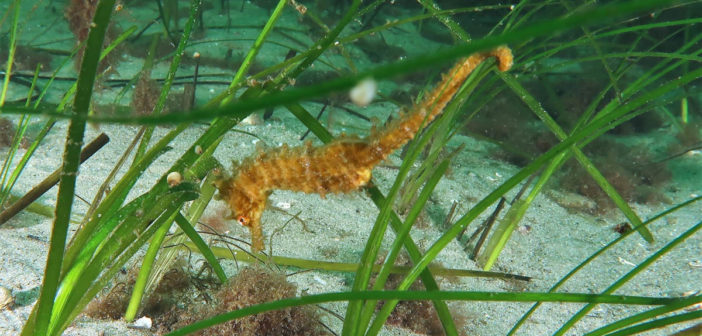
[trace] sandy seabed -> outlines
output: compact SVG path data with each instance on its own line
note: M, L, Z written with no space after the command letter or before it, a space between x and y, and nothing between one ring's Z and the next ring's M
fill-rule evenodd
M493 270L533 277L532 281L524 283L478 278L466 278L459 281L440 279L440 288L447 290L544 291L588 256L618 236L611 228L624 219L619 213L597 216L569 212L546 196L539 196L520 224L531 228L513 234ZM363 192L325 197L277 190L270 198L270 205L286 208L287 213L299 213L310 231L293 221L272 240L272 250L275 255L346 262L357 262L378 210ZM0 335L17 335L36 300L41 282L52 220L33 214L21 213L0 229L0 259L0 285L11 290L16 299L14 308L0 312ZM453 201L460 201L459 211L464 212L473 204L516 172L518 168L490 159L489 153L493 146L459 135L450 141L451 149L465 143L465 153L453 160L451 172L439 184L428 206L428 224L413 230L412 237L421 248L425 249L443 233L434 217L445 215ZM699 221L702 205L698 202L649 226L657 239L649 245L640 236L632 235L597 259L562 287L563 292L598 293L666 243ZM697 265L702 254L701 236L698 232L615 293L619 294L669 297L700 289L701 270ZM532 305L525 303L472 302L454 302L450 306L456 313L466 317L465 331L469 335L502 335ZM81 166L76 195L90 199L136 132L134 128L119 126L100 126L100 130L110 136L111 142ZM33 158L16 190L27 190L59 166L66 124L59 124ZM524 335L542 335L551 333L581 307L580 304L543 304L522 329ZM189 130L176 140L170 153L164 155L144 173L132 192L132 197L145 192L204 129L200 126ZM349 290L349 274L313 271L290 276L289 280L298 285L299 290L311 294ZM305 128L290 118L281 117L260 125L239 127L258 135L268 144L278 144L297 137ZM65 335L128 335L141 335L149 332L128 329L126 322L93 320L80 316ZM574 327L570 334L574 336L648 307L599 305ZM242 158L255 150L255 142L248 135L230 132L215 154L222 162ZM437 258L444 266L452 268L479 269L478 265L468 257L461 244L454 241ZM374 170L374 183L386 191L396 173L391 164L400 162L396 153L387 164ZM266 236L291 218L281 211L266 210L263 219ZM682 202L699 190L689 184L678 184L677 192L668 194L674 203ZM666 208L635 205L634 209L644 219ZM217 216L225 207L221 201L213 201L204 216ZM230 235L248 239L248 230L232 223ZM43 204L51 205L55 201L56 187L40 199ZM327 314L323 320L334 329L340 328L340 322ZM343 315L345 304L334 303L324 306ZM88 206L77 199L74 207L77 214L83 213ZM228 275L237 272L234 263L224 262ZM385 334L407 334L407 330L388 328ZM97 129L89 129L86 139L93 139L98 133ZM667 330L651 332L654 336L671 332ZM163 135L168 129L158 128L157 136ZM684 160L700 160L700 156L690 156ZM570 195L550 191L561 198Z

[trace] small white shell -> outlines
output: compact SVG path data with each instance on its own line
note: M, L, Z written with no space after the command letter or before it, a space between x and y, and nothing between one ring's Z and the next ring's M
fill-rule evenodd
M172 172L167 175L167 182L171 188L172 187L179 185L182 181L182 175L178 172Z
M151 329L152 325L152 320L148 317L144 316L136 320L133 325L129 326L132 328L139 329Z
M291 203L287 202L279 202L275 205L278 207L282 209L287 210L291 208Z
M241 121L240 123L244 125L260 125L264 122L263 118L260 114L256 113L252 113Z
M14 303L14 299L10 290L4 287L0 286L0 310L9 309L11 309Z
M355 88L352 88L349 94L350 100L356 105L360 107L364 107L371 103L374 98L376 94L377 88L377 83L372 78L368 78L363 80L356 84Z

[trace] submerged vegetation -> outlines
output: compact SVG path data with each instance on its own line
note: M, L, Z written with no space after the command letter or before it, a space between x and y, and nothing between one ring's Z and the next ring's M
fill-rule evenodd
M278 327L293 334L377 335L388 324L401 326L411 316L426 317L427 333L461 334L473 332L470 319L450 301L535 303L518 321L492 317L496 332L515 334L518 330L541 327L525 324L543 302L585 304L566 321L549 321L546 332L561 335L575 329L595 335L665 328L670 331L688 328L701 317L699 292L664 296L664 289L628 295L615 292L670 251L680 247L702 227L699 217L681 219L673 232L651 223L699 205L699 185L673 198L680 172L699 175L699 159L691 155L702 147L700 98L702 19L689 14L702 9L697 1L636 0L607 2L546 0L467 6L461 1L266 1L71 1L68 5L16 0L2 4L5 14L0 20L0 61L4 66L0 96L0 150L4 158L0 178L1 230L22 219L6 212L24 193L16 186L37 183L23 172L40 160L35 153L50 145L51 132L66 132L60 168L53 180L29 193L42 193L58 182L58 192L52 211L39 201L26 209L52 219L48 253L39 293L20 334L25 335L60 335L81 315L130 321L150 313L158 330L173 336L204 330L283 334ZM388 181L371 181L364 191L380 210L364 243L353 247L353 263L279 255L263 250L262 235L234 237L223 212L205 216L206 209L220 206L216 185L232 155L240 159L252 154L223 149L222 142L247 149L245 142L226 142L240 131L265 148L263 135L233 128L245 120L257 123L300 122L318 145L338 143L346 131L375 135L379 117L396 126L400 108L422 107L448 95L444 112L422 130L404 147ZM572 211L619 216L627 221L615 228L619 235L611 241L597 241L592 254L577 255L578 265L538 291L524 282L539 274L518 275L487 271L500 265L500 254L510 250L514 231L527 232L527 213L541 214L537 197L544 194ZM483 195L449 204L435 204L435 191L474 149L451 141L470 139L490 148L490 157L516 165ZM76 197L83 191L83 146L92 130L116 125L133 131L92 197L80 207ZM602 290L572 285L564 293L557 290L573 276L597 271L587 267L626 239L650 245ZM496 71L499 64L484 61L466 80L445 76L453 92L430 93L429 89L451 62L507 44L516 56L511 72ZM304 295L279 270L279 266L347 273L350 277L342 291ZM485 272L436 266L453 241L458 241ZM380 85L379 97L362 111L347 102L347 90L370 77ZM576 326L597 304L625 305L620 316ZM469 277L498 279L509 291L468 291L461 284ZM420 214L432 217L436 232L416 240ZM581 236L547 242L566 249ZM312 235L299 213L288 217ZM662 210L654 215L634 205L645 203ZM265 234L271 241L281 235L286 224ZM450 292L438 277L457 279ZM314 240L339 239L316 232ZM323 255L335 258L340 251L329 249ZM687 262L694 273L700 261ZM198 269L195 252L204 258ZM256 265L239 268L239 261ZM528 223L539 225L536 214Z

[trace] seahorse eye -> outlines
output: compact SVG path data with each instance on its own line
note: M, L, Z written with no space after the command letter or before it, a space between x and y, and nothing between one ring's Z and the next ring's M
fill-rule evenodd
M245 216L238 216L237 220L241 225L245 226L249 226L249 219Z

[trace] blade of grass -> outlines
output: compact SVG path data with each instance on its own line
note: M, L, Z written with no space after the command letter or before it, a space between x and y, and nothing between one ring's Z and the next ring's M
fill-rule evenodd
M316 118L311 115L304 107L298 103L293 103L285 105L287 109L313 133L319 139L324 143L328 143L332 141L333 137L331 133L323 126L319 122Z
M56 121L52 117L52 120L47 121L30 145L27 149L25 153L22 157L10 176L8 181L3 187L2 195L0 195L0 204L3 204L5 202L5 198L9 196L17 180L26 166L29 160L38 147L41 142L51 129Z
M424 8L427 11L433 16L440 22L446 26L451 34L460 42L466 43L471 40L470 35L457 23L452 19L452 17L441 13L438 5L432 0L419 0L419 2Z
M31 115L22 115L19 122L8 153L4 160L2 168L0 171L0 207L5 206L5 202L11 193L16 181L16 177L24 167L23 162L20 162L10 176L8 175L11 164L21 144L31 119ZM9 84L12 74L12 67L14 63L17 44L18 26L18 22L21 1L17 0L10 6L13 8L12 27L10 31L10 39L8 57L4 74L4 80L0 95L0 108L4 105ZM31 98L34 92L41 67L39 63L35 69L34 75L29 89L27 95L27 99L24 107L28 107L31 102ZM0 220L0 226L4 221Z
M26 326L36 323L35 328L25 329L33 334L42 335L48 335L48 327L52 317L53 304L59 281L75 189L75 184L79 165L80 153L86 123L85 118L88 113L101 50L115 0L102 0L98 3L93 20L93 25L89 34L77 84L77 88L73 111L72 120L68 127L68 132L63 159L63 171L59 186L55 217L52 228L49 251L46 264L44 278L37 306L37 314L34 321L26 324Z
M358 263L328 262L330 261L301 259L282 256L270 256L271 260L277 265L295 267L304 269L329 271L338 272L356 272L359 265ZM482 277L508 280L531 281L529 277L514 274L463 269L453 269L436 266L429 266L433 275L451 277L451 276L462 277ZM236 251L223 247L210 247L215 257L236 260L242 262L257 262L258 260L245 251ZM187 251L197 251L198 247L191 242L187 242L174 248ZM393 266L389 272L393 274L406 274L410 267L408 266ZM373 265L373 272L379 272L381 265Z
M214 253L196 231L192 225L181 213L176 218L176 222L183 231L194 244L212 267L217 276L222 283L226 282L227 278L222 267L217 260Z
M171 224L170 217L181 208L185 202L193 200L198 197L197 185L185 182L172 188L158 199L151 202L145 202L144 206L147 210L142 215L137 212L126 218L106 241L103 248L95 255L82 273L75 278L73 285L67 286L64 309L56 312L57 316L56 323L52 321L55 332L59 333L69 326L71 322L82 310L87 304L106 284L114 275L146 242L160 228ZM76 288L86 289L88 290L76 290ZM146 194L147 200L151 195Z
M154 203L153 196L145 195L141 195L121 209L105 223L92 239L86 243L75 260L63 275L55 300L54 307L54 311L56 315L60 315L63 310L65 310L67 300L75 288L84 288L77 285L81 278L90 265L91 262L97 255L114 252L117 246L109 244L115 237L110 235L112 231L123 223L135 218L138 210L144 209L146 204L152 205ZM143 215L142 224L150 220L157 218L160 213L157 209L153 209ZM175 196L169 195L169 201L175 198Z
M541 173L538 180L524 200L518 200L514 201L508 212L501 221L489 240L485 250L478 259L483 265L483 270L490 270L505 245L530 206L546 184L553 175L570 156L568 152L564 152L555 157Z
M143 133L143 126L136 134L130 143L116 162L96 192L94 197L90 203L90 206L83 217L81 224L82 226L93 217L94 212L100 204L104 196L108 194L110 190L110 187L119 171L120 171L136 146Z
M599 43L595 39L590 29L586 27L581 27L581 29L587 42L595 52L597 59L601 62L604 69L610 80L610 84L614 90L616 95L617 99L621 99L621 91L616 77L613 73L612 69L603 56L603 52ZM570 12L577 10L572 7L569 1L560 0L561 5L566 8L567 11Z
M144 292L151 286L155 286L152 274L157 273L151 271L158 252L162 247L164 239L169 231L171 225L165 225L158 229L151 240L149 247L143 259L140 271L135 282L127 309L125 313L124 319L130 322L135 318L142 300ZM175 212L168 221L169 223L175 221L188 238L196 245L198 249L210 264L218 277L222 283L226 282L226 276L221 266L210 249L204 241L191 225L189 220L179 213L181 212ZM198 200L206 200L205 204L209 201L214 193L214 186L206 184L210 188L207 195L201 193ZM199 217L203 213L200 211L191 211L192 215ZM211 179L207 179L205 183L212 183Z
M222 105L226 104L232 100L235 96L235 90L242 82L249 69L258 53L262 47L269 34L280 17L287 2L286 0L280 0L270 15L268 20L259 34L253 45L249 50L243 62L237 71L228 88L222 94L224 96L221 102Z
M146 286L150 274L155 260L162 243L168 233L172 223L176 217L178 213L174 213L164 222L169 224L161 225L156 231L150 241L149 246L142 260L137 277L135 281L130 299L125 312L124 319L128 322L132 322L138 312Z
M449 164L449 160L443 160L436 168L424 186L414 205L410 210L400 230L396 234L396 236L382 266L377 275L372 290L384 290L386 282L392 270L395 266L395 261L412 227L438 183L448 168ZM377 301L373 300L367 300L362 308L360 320L358 321L359 326L365 328L370 321L377 305ZM455 326L444 326L446 330L446 334L457 334ZM449 314L448 318L452 318Z
M159 97L153 110L151 115L157 116L161 115L175 78L187 45L189 41L191 33L197 18L197 14L201 7L202 1L196 0L191 0L188 20L186 23L171 62L170 66L163 83ZM148 127L145 131L140 144L135 155L133 165L138 161L146 150L151 139L155 127Z
M170 8L164 8L163 3L162 5L162 0L156 0L158 10L159 14L160 20L164 29L164 33L169 39L172 44L176 44L176 39L172 35L170 27L169 29L170 20L172 19L171 15ZM178 20L173 20L176 21L176 25Z
M22 143L25 134L28 128L31 119L31 115L22 115L12 140L10 148L6 156L1 170L0 171L0 205L4 205L6 198L11 192L16 180L9 176L10 166ZM28 91L28 96L24 106L28 106L31 102L31 97L35 89L41 65L37 65L30 87ZM24 166L18 164L18 167L14 169L12 176L17 170L22 170ZM2 222L0 219L0 225Z
M21 0L16 0L11 4L12 11L12 21L10 31L10 36L9 47L2 87L0 91L0 108L4 105L12 73L12 69L14 62L14 58L16 50L18 34L19 18Z
M130 202L123 207L108 219L101 223L100 229L82 246L78 254L67 270L61 283L67 283L69 274L74 274L75 278L83 271L84 267L96 253L99 253L106 244L113 231L123 222L140 211L147 209L147 205L151 206L155 201L157 195L141 195ZM155 218L155 215L150 216ZM69 284L67 287L71 287Z
M337 41L338 37L341 33L351 22L356 16L363 0L353 0L347 9L345 14L338 22L336 26L321 39L316 42L313 46L308 49L312 52L290 72L283 71L277 78L280 83L285 77L295 78L306 69L311 66L313 62L317 60L321 54L325 51Z

